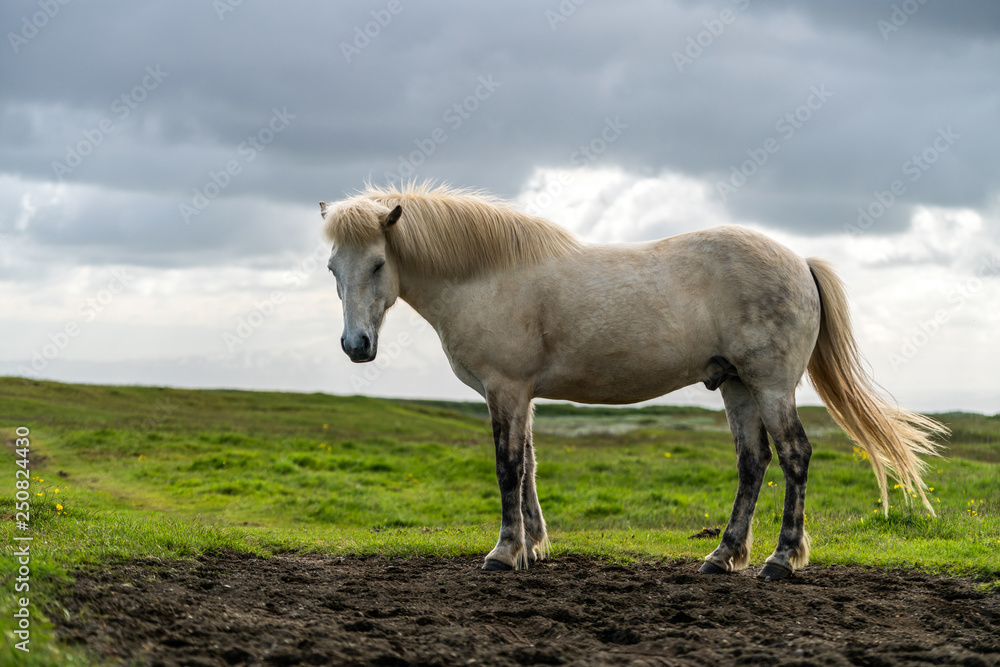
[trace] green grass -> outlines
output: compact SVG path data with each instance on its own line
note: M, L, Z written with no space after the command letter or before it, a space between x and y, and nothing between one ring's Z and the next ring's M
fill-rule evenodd
M489 424L483 404L384 400L311 394L84 386L1 378L0 383L0 438L8 442L19 425L31 428L32 641L33 653L26 657L10 648L14 562L3 568L5 594L0 603L5 641L0 663L17 655L19 664L91 664L75 653L50 641L39 613L58 614L60 586L75 567L140 558L186 557L225 547L267 554L289 551L381 554L386 556L483 554L494 545L500 513ZM629 562L656 559L700 558L716 545L687 537L706 526L725 527L737 480L734 450L723 413L697 408L660 406L631 409L540 404L535 420L539 492L556 554L580 553ZM961 414L938 415L954 430L947 458L933 461L927 478L938 519L894 490L889 518L881 516L876 478L823 408L806 408L799 411L814 446L807 509L813 562L911 567L994 580L1000 571L1000 416ZM767 473L755 520L753 562L759 564L774 547L780 523L783 481L776 462ZM0 499L0 540L13 545L15 453L6 447L6 491Z

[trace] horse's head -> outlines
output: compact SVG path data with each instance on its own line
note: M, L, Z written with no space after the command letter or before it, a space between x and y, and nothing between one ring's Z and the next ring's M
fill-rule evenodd
M390 209L374 201L347 201L338 206L320 203L321 213L325 220L327 237L335 244L327 266L336 278L338 294L343 304L344 328L341 343L344 352L356 363L373 361L377 355L378 335L386 310L392 306L399 294L399 279L394 259L387 249L386 233L399 219L402 213L400 205Z

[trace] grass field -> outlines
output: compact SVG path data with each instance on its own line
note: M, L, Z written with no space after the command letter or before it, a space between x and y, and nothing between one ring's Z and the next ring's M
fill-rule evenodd
M59 613L58 594L68 572L81 565L148 557L184 557L223 547L269 554L291 550L399 555L485 554L495 543L500 514L489 425L483 404L405 401L309 394L90 386L0 378L0 435L6 443L0 533L4 543L3 660L27 664L89 664L71 650L48 641L40 612ZM535 425L539 494L556 554L581 553L623 560L700 558L714 548L715 541L688 539L704 527L724 528L737 483L735 456L724 414L693 407L593 408L546 404L538 408ZM937 414L953 431L945 459L932 460L926 478L937 519L896 489L891 496L889 518L883 518L877 484L868 464L820 407L799 411L813 445L806 524L813 541L812 562L914 567L994 581L1000 572L1000 415ZM14 650L11 620L16 603L13 536L31 534L32 653L27 658ZM779 525L784 482L775 460L767 474L755 521L752 563L759 565L775 546ZM14 490L17 455L13 446L17 426L30 429L30 531L16 529Z

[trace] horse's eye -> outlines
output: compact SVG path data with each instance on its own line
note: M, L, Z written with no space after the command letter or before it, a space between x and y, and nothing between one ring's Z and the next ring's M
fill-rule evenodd
M373 274L376 274L381 270L385 263L384 261L379 261L376 265L373 271Z

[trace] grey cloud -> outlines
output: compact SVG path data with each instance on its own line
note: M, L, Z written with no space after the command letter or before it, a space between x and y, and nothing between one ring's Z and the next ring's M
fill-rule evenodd
M38 245L79 248L81 261L189 262L236 261L311 241L303 230L284 235L265 217L246 213L267 201L274 211L338 197L393 170L439 127L447 134L414 174L515 195L536 166L572 166L575 149L598 136L606 118L619 116L630 126L594 165L618 165L637 174L673 170L716 183L770 137L781 137L775 122L804 103L812 86L825 85L835 94L725 203L735 217L811 234L836 233L902 172L905 161L931 143L938 128L952 125L962 138L908 189L872 233L896 232L907 224L910 207L920 204L985 208L997 194L1000 39L997 4L926 2L898 32L883 40L876 21L891 15L893 2L799 3L753 0L743 12L732 2L587 2L552 28L546 12L559 12L559 2L516 2L499 5L402 2L403 9L348 61L341 50L387 6L300 2L266 5L243 3L220 21L209 2L68 4L18 52L0 60L0 171L31 181L54 181L52 163L104 117L114 120L117 129L64 181L105 191L119 206L87 204L68 222L40 217L28 232ZM194 231L178 229L176 207L230 160L240 160L238 145L262 129L275 108L287 108L296 118L221 194ZM673 58L725 8L737 17L680 73ZM159 66L170 75L126 118L118 120L111 105L142 82L146 66ZM455 128L444 115L475 92L482 75L502 84ZM16 32L29 7L7 4L0 11L0 26Z

